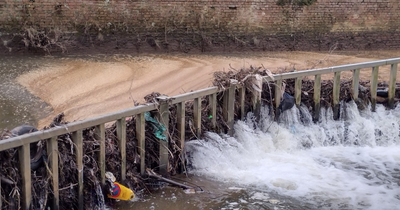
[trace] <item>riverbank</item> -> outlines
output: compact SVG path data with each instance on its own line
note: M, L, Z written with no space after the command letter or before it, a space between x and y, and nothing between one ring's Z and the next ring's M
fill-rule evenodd
M24 86L34 95L40 98L52 107L53 111L46 117L39 120L38 127L47 126L57 114L64 112L66 121L80 120L132 107L135 102L142 103L144 96L152 92L158 92L171 96L212 86L213 72L218 71L228 71L253 66L263 66L275 73L324 67L398 57L400 55L400 51L362 51L352 52L334 51L332 52L259 52L236 54L211 54L207 55L199 54L195 55L181 54L164 55L158 54L150 54L138 56L122 55L102 55L80 56L49 57L53 62L34 69L25 74L18 77L17 81ZM388 69L381 68L380 81L388 77L389 73ZM363 70L361 74L361 79L370 79L370 70ZM342 78L350 78L351 74L342 74ZM329 74L322 79L329 79Z

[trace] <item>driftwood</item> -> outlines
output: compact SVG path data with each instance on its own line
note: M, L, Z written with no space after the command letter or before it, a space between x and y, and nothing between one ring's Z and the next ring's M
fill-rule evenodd
M161 176L161 175L156 174L155 172L151 170L147 170L147 176L151 178L171 184L175 186L180 187L184 189L195 189L195 187L194 187L177 182L166 178Z

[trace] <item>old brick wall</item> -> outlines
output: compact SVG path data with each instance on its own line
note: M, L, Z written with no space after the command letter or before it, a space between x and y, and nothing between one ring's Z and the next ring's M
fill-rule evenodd
M385 46L389 48L400 46L400 41L396 37L400 31L400 2L396 0L319 0L308 6L301 6L290 4L282 6L277 5L278 0L135 0L84 0L78 1L66 0L62 1L44 0L0 0L0 37L3 41L13 33L36 32L45 31L54 38L58 39L57 34L76 34L76 37L89 36L98 41L108 40L116 35L130 37L129 43L134 47L140 47L144 41L150 46L157 48L168 48L172 41L177 42L177 47L184 50L187 46L195 45L202 49L212 46L228 46L229 42L238 45L250 45L264 49L275 48L289 49L294 48L292 43L289 47L285 46L284 42L294 42L297 36L296 46L304 39L312 41L305 48L321 48L321 43L328 42L324 48L328 47L336 39L359 41L366 39L383 41ZM326 36L334 38L327 40L323 40ZM131 41L136 39L136 44Z

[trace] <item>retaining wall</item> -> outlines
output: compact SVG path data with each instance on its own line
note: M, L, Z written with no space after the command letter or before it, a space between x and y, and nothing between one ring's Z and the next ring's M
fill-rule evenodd
M48 36L50 41L55 43L66 39L76 41L84 46L97 45L111 42L116 49L131 48L139 51L148 47L158 50L171 51L179 50L186 52L194 48L205 52L216 47L219 49L244 48L267 50L325 50L331 48L334 44L343 49L396 48L400 46L400 20L400 3L396 0L252 0L182 0L175 1L165 0L136 1L132 0L79 1L25 0L0 0L0 36L5 47L10 47L12 42L19 42L25 37L43 32L42 36ZM14 40L16 32L23 38ZM302 1L311 5L301 5ZM25 41L25 46L31 44Z

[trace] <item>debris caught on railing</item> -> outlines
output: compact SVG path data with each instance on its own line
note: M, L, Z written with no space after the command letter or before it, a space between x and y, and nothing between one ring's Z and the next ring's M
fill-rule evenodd
M292 108L294 106L295 102L295 98L286 92L285 93L284 91L283 96L278 108L281 113Z
M150 112L144 112L145 120L151 124L153 129L154 135L159 139L165 141L167 141L167 138L164 134L165 129L166 130L165 126L156 120L157 119L152 118Z

